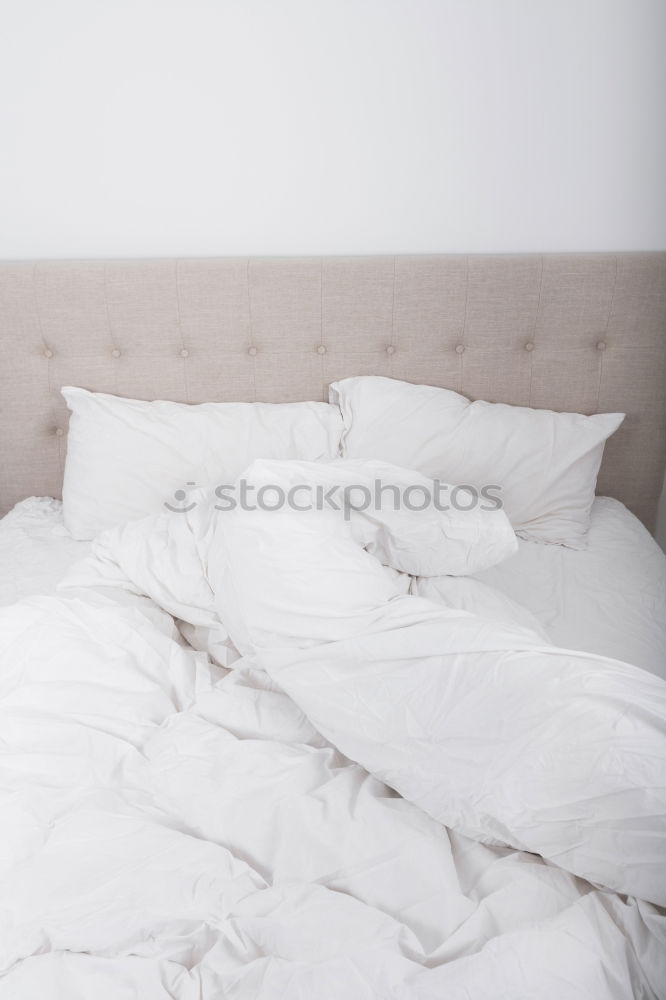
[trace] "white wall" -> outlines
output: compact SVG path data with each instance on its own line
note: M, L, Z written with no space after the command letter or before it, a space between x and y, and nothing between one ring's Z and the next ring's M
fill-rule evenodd
M662 0L4 0L0 25L0 191L0 257L205 254L645 249L666 247L666 143L664 129L666 3Z
M663 0L3 0L0 24L0 258L174 255L654 249L666 248L666 134L664 127L666 4Z

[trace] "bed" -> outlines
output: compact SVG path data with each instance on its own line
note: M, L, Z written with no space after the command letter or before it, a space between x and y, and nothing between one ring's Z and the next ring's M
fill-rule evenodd
M1 395L0 580L3 739L6 747L5 830L0 857L0 997L274 997L591 997L666 997L666 924L660 887L666 876L657 846L664 800L660 702L666 666L666 559L652 537L666 454L666 254L52 262L0 264ZM297 643L257 625L283 580L285 602L291 593L287 568L303 550L302 580L318 541L287 519L281 529L284 562L267 563L241 516L234 539L218 539L200 509L170 527L118 528L109 543L75 539L65 526L61 499L69 416L60 388L67 385L139 400L286 403L327 399L328 385L353 376L379 376L451 389L473 399L583 414L622 411L628 416L606 445L584 549L520 539L511 555L468 576L530 614L540 633L525 641L506 624L468 636L466 598L437 613L400 585L350 561L364 591L375 586L397 612L380 625L374 610L362 632L325 634L325 644ZM436 759L415 757L399 726L422 748L436 743L421 692L433 689L430 642L437 627L453 642L447 670L489 677L487 656L510 660L517 688L497 691L524 730L522 764L499 771L484 753L476 719L492 732L501 709L486 717L483 680L468 690L463 676L447 717L471 724L473 751L438 744ZM597 802L590 775L575 790L546 780L553 717L565 732L587 707L591 691L599 691L588 729L616 735ZM251 565L258 567L242 602L256 617L238 616L237 663L216 654L223 645L193 581L201 540L238 567L236 603ZM379 672L400 629L411 678ZM573 770L600 752L573 728ZM543 650L553 647L560 674L554 687L543 670ZM436 797L455 759L465 782ZM627 799L626 773L633 782L627 816L605 806ZM212 591L228 595L229 580L208 576ZM654 797L635 804L641 783ZM597 853L580 849L585 830ZM401 700L414 712L395 719Z

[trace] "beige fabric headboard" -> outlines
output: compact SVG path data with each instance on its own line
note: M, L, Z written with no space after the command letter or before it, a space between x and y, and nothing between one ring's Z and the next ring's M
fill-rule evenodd
M3 352L0 385L0 513L30 494L60 496L66 445L67 412L58 390L65 383L136 398L192 401L325 399L329 382L348 375L373 373L452 388L474 398L580 412L625 411L629 416L607 448L597 491L622 500L652 528L666 455L666 253L320 258L230 259L0 263L0 340Z

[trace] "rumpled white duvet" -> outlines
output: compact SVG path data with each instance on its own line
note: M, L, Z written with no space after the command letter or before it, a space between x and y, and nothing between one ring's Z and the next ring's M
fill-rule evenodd
M442 574L473 572L509 554L516 543L501 511L483 516L273 511L219 511L203 500L192 512L146 518L100 536L89 559L75 568L56 598L31 598L0 612L0 699L2 753L0 845L0 997L30 1000L198 1000L212 998L327 1000L650 998L666 994L666 821L666 682L628 664L554 647L508 605L476 614L407 592ZM257 484L378 475L375 466L259 462L248 471Z

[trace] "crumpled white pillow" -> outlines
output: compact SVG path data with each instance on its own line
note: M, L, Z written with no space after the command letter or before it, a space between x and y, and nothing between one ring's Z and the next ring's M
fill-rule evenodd
M207 562L210 583L220 617L224 620L237 647L245 654L267 647L306 647L360 634L380 616L386 603L408 592L410 574L470 573L504 558L517 548L516 538L502 510L441 511L393 511L391 501L380 508L346 510L341 498L339 511L325 504L324 509L232 510L220 513L214 522ZM376 480L404 488L415 482L430 483L417 474L382 463L337 461L332 463L261 461L254 462L241 477L256 495L261 488L272 487L286 494L295 486L308 486L310 490L353 487L371 488ZM297 495L300 508L306 506L307 494Z
M501 562L516 551L518 547L514 532L504 512L493 505L475 501L471 494L458 492L459 508L449 505L450 488L443 484L440 499L448 509L440 509L432 502L436 494L434 481L414 471L381 461L338 459L328 463L255 461L240 478L257 486L270 483L287 493L296 487L295 501L302 506L309 501L306 487L313 493L318 487L326 493L336 487L331 499L342 507L347 503L347 516L354 538L384 565L413 576L432 577L443 575L462 576L480 572Z
M344 423L342 447L343 457L385 460L416 470L431 478L477 488L494 487L516 532L523 538L584 549L596 482L606 440L620 425L625 415L617 413L588 416L470 400L454 391L375 376L362 376L331 383L329 399L340 406Z

